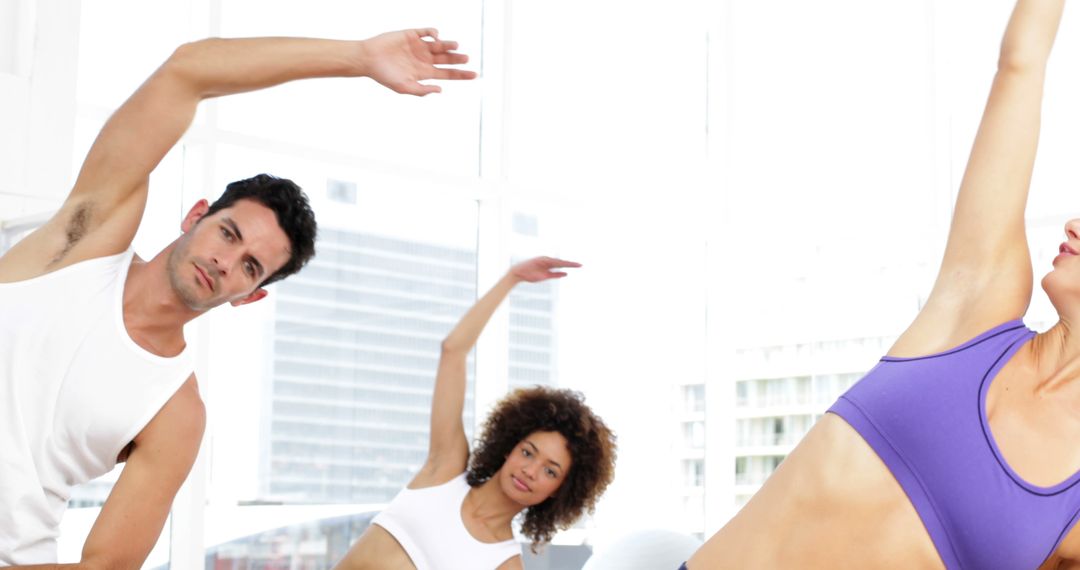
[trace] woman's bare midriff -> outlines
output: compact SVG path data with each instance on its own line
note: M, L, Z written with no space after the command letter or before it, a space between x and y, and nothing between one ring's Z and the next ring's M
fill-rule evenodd
M372 523L355 543L346 556L335 568L335 570L417 570L406 552L394 537L386 529Z
M710 570L728 568L877 568L940 569L944 566L927 531L906 494L883 462L855 430L838 416L826 413L738 515L709 540L689 561L688 570Z

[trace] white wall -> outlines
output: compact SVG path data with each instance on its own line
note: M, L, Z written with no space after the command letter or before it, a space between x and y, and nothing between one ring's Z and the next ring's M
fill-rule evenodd
M0 178L0 221L54 208L70 188L72 177L70 162L75 112L75 86L78 55L80 4L61 0L9 0L0 15L5 21L3 28L4 35L0 49Z

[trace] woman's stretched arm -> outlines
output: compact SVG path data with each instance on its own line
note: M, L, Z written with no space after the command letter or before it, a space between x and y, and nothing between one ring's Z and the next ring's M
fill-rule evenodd
M958 194L943 261L927 304L890 352L894 355L917 355L948 348L993 326L1025 314L1032 295L1032 267L1025 234L1024 214L1037 149L1046 66L1062 15L1065 0L1019 0L1015 6L1002 42L997 71Z
M471 307L443 341L433 395L429 452L424 466L410 484L411 489L441 484L466 470L469 452L462 416L465 398L467 357L494 312L514 287L522 281L535 282L564 277L567 273L556 270L568 267L580 267L578 263L546 257L539 257L514 265L499 282Z

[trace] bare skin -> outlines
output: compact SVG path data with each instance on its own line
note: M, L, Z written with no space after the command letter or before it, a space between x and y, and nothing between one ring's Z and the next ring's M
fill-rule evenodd
M414 490L444 484L466 471L470 452L462 418L465 398L466 359L491 315L514 287L522 281L537 282L567 275L558 268L577 267L576 263L543 257L517 264L469 310L443 342L433 397L429 453L424 465L407 487ZM472 537L482 542L495 543L513 538L512 519L527 507L541 503L556 491L565 479L573 464L565 437L553 432L534 432L518 443L498 472L483 484L468 491L460 512L462 522ZM415 566L405 550L389 532L377 525L370 525L334 570L415 570ZM522 570L521 555L506 560L496 570Z
M0 284L29 280L89 259L118 254L129 248L143 216L151 173L191 124L197 105L204 99L265 88L293 80L322 77L369 77L399 93L423 95L440 91L440 87L418 83L427 79L472 79L474 72L434 66L464 64L468 56L454 53L456 42L439 40L433 28L388 33L359 42L294 38L209 39L181 46L108 120L89 152L70 195L53 218L0 257ZM269 208L246 200L207 216L208 203L203 199L193 207L181 223L183 235L149 261L133 260L123 294L123 318L129 336L143 349L160 356L174 356L186 347L182 326L211 308L226 303L241 305L262 299L267 293L259 285L289 260L290 243ZM119 456L127 464L90 532L78 564L19 566L28 569L74 568L111 570L140 567L158 538L177 491L191 469L205 429L205 409L193 374Z
M1064 0L1018 0L1004 36L997 73L961 186L940 273L925 307L888 353L892 356L910 357L934 354L956 346L997 325L1024 316L1032 296L1032 267L1024 229L1024 213L1037 145L1046 65L1064 6ZM917 513L897 481L867 443L843 419L827 413L746 506L687 562L690 570L726 568L941 568L945 567ZM1080 219L1066 224L1066 243L1042 285L1059 314L1060 322L1022 347L991 382L985 408L992 434L1011 469L1032 484L1047 486L1061 482L1080 470L1080 414L1080 337L1071 333L1080 314ZM1074 527L1041 565L1043 569L1080 569L1080 532Z

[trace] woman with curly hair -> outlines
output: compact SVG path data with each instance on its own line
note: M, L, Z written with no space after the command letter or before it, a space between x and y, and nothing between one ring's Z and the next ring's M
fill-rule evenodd
M581 266L577 263L540 256L516 265L471 308L443 341L433 397L429 454L420 471L358 539L337 569L424 570L433 569L522 570L521 548L513 537L512 520L524 511L521 533L532 541L532 548L548 542L557 530L567 528L586 512L590 512L614 476L615 436L585 404L580 393L541 387L517 390L499 402L485 423L472 461L462 418L465 397L467 357L492 314L515 286L522 281L538 282L567 275L558 269Z

